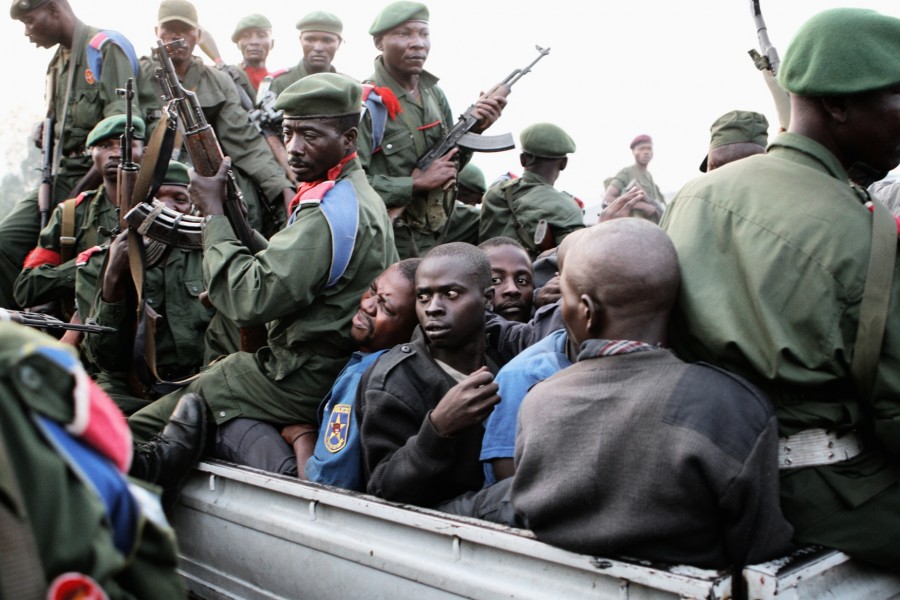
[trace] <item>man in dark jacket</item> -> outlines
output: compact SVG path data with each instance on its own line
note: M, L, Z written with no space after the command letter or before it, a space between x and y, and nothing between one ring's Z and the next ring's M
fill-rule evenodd
M396 347L382 357L364 376L357 399L368 492L389 500L429 506L483 486L483 474L479 459L484 420L499 400L493 376L498 368L485 354L485 310L493 301L490 264L483 251L466 243L451 243L435 247L425 256L416 273L416 309L419 325L410 343Z

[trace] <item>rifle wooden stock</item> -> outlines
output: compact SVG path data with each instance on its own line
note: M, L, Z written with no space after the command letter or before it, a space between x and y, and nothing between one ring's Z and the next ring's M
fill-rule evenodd
M223 159L223 155L212 128L208 124L196 131L186 133L184 137L185 144L191 157L195 171L202 176L210 177L215 175ZM226 198L223 204L224 212L240 242L248 248L254 254L262 249L254 237L253 232L246 218L242 204L242 195L232 172L228 171L228 177Z
M117 207L119 222L119 230L124 231L128 228L128 224L125 219L125 216L129 211L133 202L134 192L137 181L139 170L137 165L132 163L127 165L122 163L117 172Z

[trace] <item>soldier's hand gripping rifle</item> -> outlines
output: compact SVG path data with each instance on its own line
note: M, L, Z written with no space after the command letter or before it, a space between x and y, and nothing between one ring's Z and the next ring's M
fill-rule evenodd
M157 46L152 53L161 66L156 69L156 77L160 85L164 102L173 104L179 117L180 125L183 129L184 141L196 172L204 177L211 177L216 174L223 159L223 153L213 130L207 121L195 93L184 88L179 80L169 53L169 47L176 48L184 45L184 40L176 40L168 44L157 39ZM226 199L223 204L224 212L240 242L254 254L263 248L255 239L244 212L242 195L233 174L230 170L228 174Z
M508 150L515 147L514 141L511 134L505 134L493 136L486 136L473 133L480 120L473 115L477 105L473 104L462 114L457 122L444 137L431 147L418 161L416 167L424 171L433 162L457 146L473 151L492 152ZM529 72L536 63L549 53L550 49L536 46L539 56L523 69L516 69L502 81L493 87L485 96L490 97L507 97L511 91L512 86L522 77Z
M780 127L783 132L788 129L790 118L790 102L788 94L778 83L776 77L780 64L780 60L776 49L769 39L766 26L760 7L760 0L751 0L751 12L756 30L759 43L759 51L752 49L748 52L756 66L761 72L774 100Z

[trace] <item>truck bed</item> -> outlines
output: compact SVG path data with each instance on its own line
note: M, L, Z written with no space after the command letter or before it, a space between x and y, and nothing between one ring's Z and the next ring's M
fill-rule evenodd
M231 599L332 599L361 598L376 600L469 598L488 599L646 599L669 598L714 600L732 598L732 574L683 566L664 566L576 554L539 542L530 532L381 500L374 497L297 480L217 461L201 463L187 483L173 518L182 558L181 570L192 596L208 600ZM789 557L744 569L742 585L750 597L770 600L820 598L877 600L900 597L900 577L858 563L839 552L809 547Z

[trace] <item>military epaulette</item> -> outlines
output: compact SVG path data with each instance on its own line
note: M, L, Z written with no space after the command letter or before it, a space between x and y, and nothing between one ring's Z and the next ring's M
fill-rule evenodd
M75 199L75 206L77 207L81 205L90 195L94 195L100 190L94 190L87 192L81 192Z
M139 62L135 51L130 41L123 35L117 31L109 30L100 30L89 42L86 49L89 68L95 81L101 80L102 61L102 49L108 42L112 42L121 49L128 59L130 63L135 77L139 76Z
M273 71L268 74L274 79L289 72L289 69L285 68L284 68Z
M373 133L372 148L373 153L381 146L388 117L393 121L402 110L399 100L388 87L378 87L370 82L363 84L363 94L362 99L365 110L369 112L371 116Z

